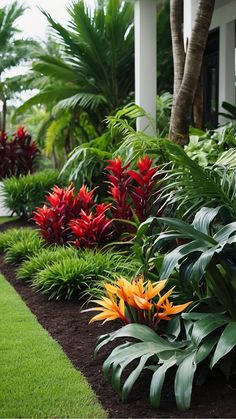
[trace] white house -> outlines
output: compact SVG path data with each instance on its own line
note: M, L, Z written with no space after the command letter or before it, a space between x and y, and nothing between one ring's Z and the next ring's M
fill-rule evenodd
M208 121L209 117L213 122L221 108L222 101L226 101L235 104L235 56L236 38L235 34L236 10L236 0L216 0L214 13L211 24L208 43L205 53L202 78L204 87L204 113ZM156 102L155 98L156 94L156 8L157 0L135 0L135 99L137 104L141 106L154 117L155 116ZM198 0L184 0L184 39L190 38L196 15ZM137 129L142 130L146 127L147 122L144 118L138 121Z

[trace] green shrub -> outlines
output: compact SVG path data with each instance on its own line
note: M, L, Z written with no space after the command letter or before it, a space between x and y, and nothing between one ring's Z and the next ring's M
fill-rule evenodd
M27 228L21 228L15 229L17 228L8 229L7 231L0 233L0 252L4 252L8 250L13 244L21 240L25 239L25 240L29 239L30 240L33 234L34 237L35 235L35 231L30 228L26 227Z
M28 257L32 256L36 253L43 247L44 243L44 242L37 231L36 230L32 230L32 234L27 237L22 237L17 241L13 243L9 247L6 251L5 258L6 263L10 263L17 264L24 260Z
M35 274L32 284L35 288L49 295L49 299L58 299L64 297L68 300L73 295L90 286L93 287L96 283L99 289L99 285L104 279L106 280L113 277L114 274L121 275L125 270L131 270L130 259L127 264L127 269L123 268L126 263L126 256L111 252L103 253L90 250L86 250L79 253L78 257L66 257L54 263L43 270Z
M4 202L4 206L15 214L21 217L26 218L30 217L35 209L43 204L45 195L50 191L55 184L61 186L65 185L64 184L63 180L58 178L58 172L54 170L46 170L33 174L26 175L19 178L14 177L4 180L3 185L3 191L2 191Z
M70 257L75 257L79 254L78 250L72 247L58 247L54 247L46 248L41 249L35 256L31 257L23 262L17 271L17 278L24 281L28 281L32 280L35 274L51 265L51 264L56 262L62 260L62 258Z

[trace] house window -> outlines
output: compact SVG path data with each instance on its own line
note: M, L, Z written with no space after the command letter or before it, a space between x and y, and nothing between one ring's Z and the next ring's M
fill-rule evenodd
M219 27L209 33L207 44L204 55L202 70L202 75L201 82L202 80L203 98L203 123L204 127L210 128L214 128L217 126L218 122L219 96L219 31Z

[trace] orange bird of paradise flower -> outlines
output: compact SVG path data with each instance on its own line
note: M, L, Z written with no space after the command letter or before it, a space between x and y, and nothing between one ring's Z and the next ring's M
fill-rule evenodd
M120 319L126 324L134 322L146 324L153 328L162 320L170 320L172 316L178 314L187 308L192 302L192 301L179 305L175 305L171 302L169 300L174 288L171 289L163 295L161 297L161 292L164 288L168 280L161 280L154 284L152 284L150 280L145 282L143 275L134 279L130 282L125 278L122 277L117 280L114 285L106 283L105 287L107 295L98 300L92 300L99 306L84 311L99 311L100 313L94 316L90 321L90 323L101 320L105 322L113 320Z

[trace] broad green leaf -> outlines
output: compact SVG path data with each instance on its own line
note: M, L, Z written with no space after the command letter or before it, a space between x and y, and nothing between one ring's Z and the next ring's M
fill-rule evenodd
M195 320L193 321L197 320L204 319L210 314L208 313L203 313L193 312L190 312L186 313L182 313L181 316L184 320Z
M171 252L167 254L164 258L162 268L160 272L160 279L163 279L168 278L176 266L180 263L181 259L185 256L190 256L188 255L192 253L198 251L199 248L201 252L202 245L202 241L196 240L192 241L192 242L179 246ZM204 245L204 250L206 251L208 247Z
M209 235L210 231L210 225L222 207L218 206L219 207L213 208L202 207L196 214L192 224L194 228L203 233L207 235Z
M192 226L178 219L165 217L160 218L156 218L160 223L164 224L168 225L168 226L177 230L177 232L186 233L186 238L190 238L194 240L198 239L206 243L209 243L214 245L217 244L216 240L215 240L211 237L197 230Z
M195 358L196 356L196 352L193 352L186 357L180 364L176 373L175 382L175 391L176 403L179 410L183 411L187 410L190 406L191 402L192 387L194 375L197 366Z
M161 338L156 332L149 327L145 325L138 324L132 323L134 324L129 324L114 332L110 334L109 342L119 337L131 337L144 342L152 342L157 343L161 345L167 349L172 349L173 347L172 345L168 343L165 339Z
M151 225L155 219L155 217L151 217L149 218L142 223L141 224L138 229L136 234L136 238L139 239L145 234L146 234L146 233L148 229Z
M193 283L198 284L205 272L213 257L216 252L216 247L212 247L214 248L206 249L201 249L202 252L196 260L191 266L191 268L188 272L189 276L190 279ZM217 249L220 251L223 249Z
M236 343L236 322L230 322L225 328L221 335L215 350L213 357L211 361L211 368L213 368L215 364L235 347Z
M192 338L195 344L199 346L200 343L204 338L215 330L221 327L225 324L228 323L229 319L225 316L224 315L215 313L216 314L212 314L206 315L206 317L202 319L197 321L194 325L192 331Z
M214 239L215 240L222 243L223 242L227 241L232 234L236 232L236 222L231 222L233 223L228 224L220 229L213 237Z
M197 364L202 362L210 353L216 344L218 340L218 336L207 336L209 337L205 338L204 342L202 342L197 352L196 357L196 362Z
M152 355L153 354L148 354L143 356L142 356L138 365L131 373L126 380L123 386L121 396L122 394L122 401L125 401L129 395L129 394L133 387L135 383L138 379L145 366L147 361Z
M176 363L176 358L171 358L162 365L154 372L151 383L150 390L150 401L152 406L158 408L160 405L161 395L162 389L164 382L166 373L169 368L173 367Z
M110 369L113 363L119 364L123 362L127 362L126 366L133 361L145 355L151 356L161 351L162 347L160 347L156 344L152 342L142 342L140 343L136 343L131 345L127 348L123 348L122 345L114 349L110 355L105 361L103 365L103 371L105 376L108 377Z

